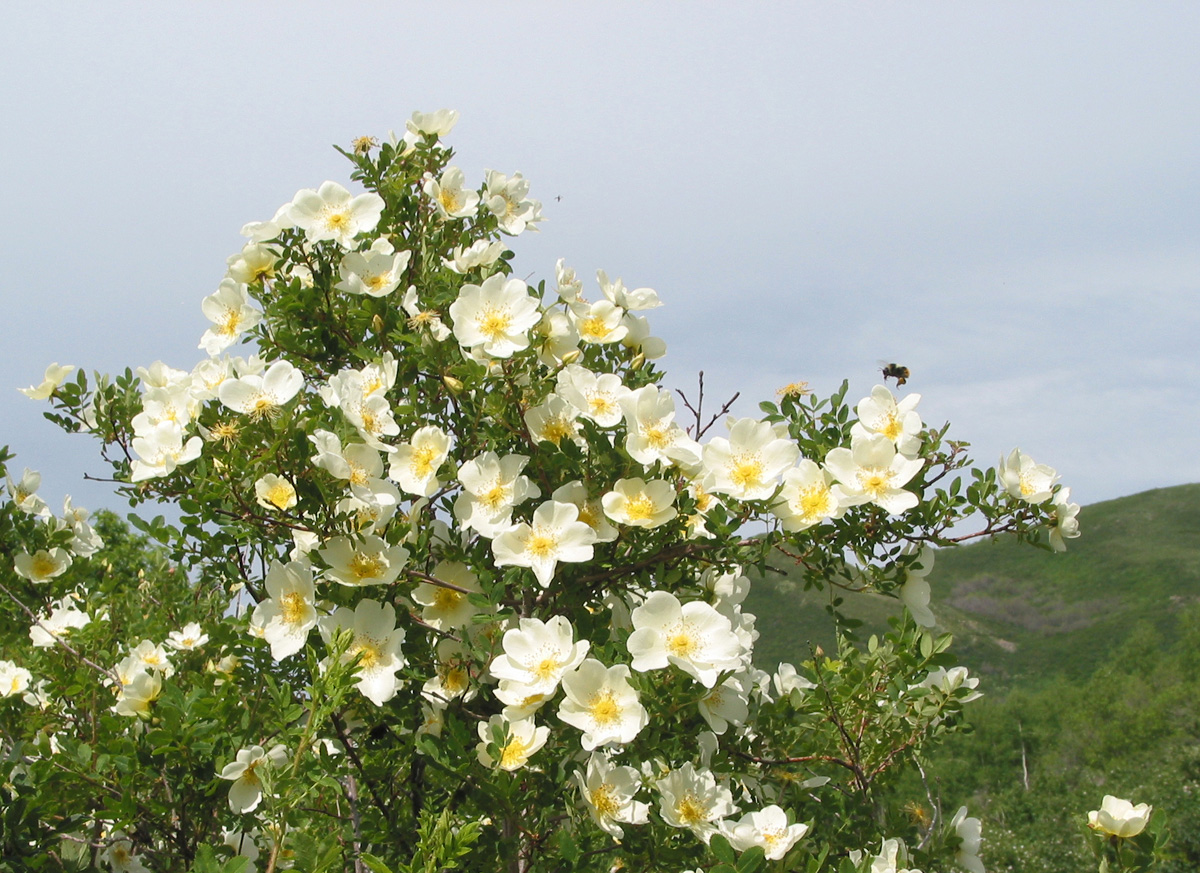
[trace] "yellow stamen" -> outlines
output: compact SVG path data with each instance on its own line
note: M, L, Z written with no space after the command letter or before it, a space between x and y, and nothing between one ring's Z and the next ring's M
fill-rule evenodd
M526 542L526 550L536 558L542 559L543 558L552 557L557 548L557 539L552 535L542 532L537 532L530 535Z
M709 818L708 808L706 804L689 792L676 802L676 814L679 820L687 826L690 826L707 822Z
M506 308L487 307L479 320L479 330L487 338L494 341L504 336L508 331L511 321L511 317Z
M628 499L626 503L626 515L630 522L643 521L649 520L657 509L654 503L645 493L640 493Z
M414 447L411 463L412 470L418 478L426 478L436 471L435 463L439 451L433 446L425 445L418 447Z
M504 769L514 769L522 764L526 760L527 756L526 751L529 745L517 737L512 737L501 752L500 766Z
M370 670L378 665L382 660L383 654L377 641L361 636L356 642L354 647L349 653L351 657L359 655L359 667L363 670Z
M809 519L819 517L823 517L831 513L833 508L833 502L832 495L828 487L818 484L804 489L800 494L800 514L804 517Z
M735 456L730 473L730 479L737 486L744 489L752 489L760 486L763 473L763 463L756 453Z
M903 427L901 423L894 414L889 414L887 420L879 430L879 432L893 442L903 433Z
M308 605L303 596L297 592L290 592L281 597L282 617L283 622L288 625L302 624L306 620L308 613Z
M595 723L601 726L612 724L620 719L621 708L614 698L612 690L606 690L593 696L588 705L588 711Z
M533 671L534 675L541 681L545 682L552 680L557 673L561 668L562 663L556 655L551 655L546 657L536 665Z
M360 553L356 553L350 562L349 570L359 581L378 578L382 575L387 566L386 562L379 556Z
M509 491L503 484L497 483L487 491L480 495L478 499L481 504L491 512L494 512L507 503L509 495Z
M668 634L666 645L667 649L670 654L683 659L690 659L700 648L699 640L697 640L691 629L683 625L678 625Z
M591 792L590 802L596 811L598 817L606 819L615 817L619 810L619 806L614 798L615 788L609 783L603 783Z

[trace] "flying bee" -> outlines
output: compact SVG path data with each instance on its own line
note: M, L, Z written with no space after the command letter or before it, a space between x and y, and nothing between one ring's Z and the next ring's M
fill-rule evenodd
M882 374L885 381L889 378L895 378L897 382L897 386L904 386L910 376L910 372L908 368L898 364L880 360L879 363L882 369Z

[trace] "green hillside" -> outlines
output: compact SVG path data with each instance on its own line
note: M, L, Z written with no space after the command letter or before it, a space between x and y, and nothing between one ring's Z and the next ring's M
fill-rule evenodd
M1069 542L1067 553L1055 554L1002 538L939 552L931 578L932 606L942 628L956 635L954 650L969 668L1001 680L1087 676L1123 643L1134 626L1145 621L1158 629L1165 646L1177 635L1177 615L1187 604L1200 600L1200 483L1154 490L1084 507L1080 514L1082 537ZM798 662L809 657L810 643L829 649L834 641L831 622L824 610L830 594L804 591L789 577L786 557L754 584L745 608L757 615L761 636L755 658L767 670L780 660ZM864 621L866 632L885 629L888 616L900 613L898 600L870 595L848 595L841 611Z

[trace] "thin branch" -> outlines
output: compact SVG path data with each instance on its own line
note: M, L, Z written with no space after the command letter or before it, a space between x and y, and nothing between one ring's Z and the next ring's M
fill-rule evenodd
M859 771L852 763L836 756L822 755L812 755L788 757L775 759L766 758L749 754L736 749L732 749L735 755L748 761L764 766L782 766L794 764L802 764L816 762L830 763L845 768L858 775Z
M332 713L330 718L339 738L347 752L348 757L365 783L375 805L385 816L390 821L394 821L393 814L390 807L383 799L375 783L369 776L358 754L349 737L345 723L337 713Z
M581 577L577 581L582 584L586 584L626 575L634 571L659 564L669 560L694 556L718 548L720 544L709 544L694 542L688 542L672 548L664 550L654 555L631 564L620 565L607 570ZM744 539L734 545L739 546L755 545L756 539Z
M10 598L33 622L50 636L60 646L79 661L112 680L119 687L122 683L118 674L92 661L68 644L41 621L39 617L12 593L7 587L0 583L0 590Z
M480 593L443 580L415 569L404 569L404 574L412 578L426 582L432 585L450 590L466 595L475 594Z
M688 435L697 440L701 437L718 421L729 412L732 406L740 396L740 392L736 392L708 422L707 424L701 425L704 396L704 374L702 370L698 374L698 392L697 401L694 407L686 395L681 390L676 389L686 409L694 415L695 425L687 429Z

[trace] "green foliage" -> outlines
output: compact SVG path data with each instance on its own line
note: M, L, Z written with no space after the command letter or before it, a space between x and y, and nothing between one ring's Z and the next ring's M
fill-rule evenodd
M1114 655L1136 628L1151 628L1161 642L1124 648L1124 657L1141 654L1152 659L1160 648L1195 630L1178 617L1200 594L1200 485L1181 485L1086 506L1082 514L1088 531L1063 554L1032 550L1008 536L940 552L930 578L938 624L953 633L962 661L1001 687L1033 687L1059 676L1082 680ZM763 584L754 586L746 606L759 616L758 628L763 635L755 654L763 668L804 657L810 643L830 648L837 637L823 614L834 592L805 589L803 570L785 556L777 553L762 574ZM881 632L898 607L892 599L870 593L845 600L840 609L850 620L863 622L867 632Z

